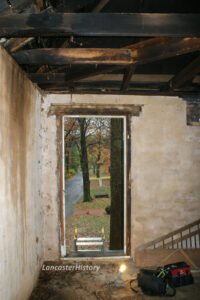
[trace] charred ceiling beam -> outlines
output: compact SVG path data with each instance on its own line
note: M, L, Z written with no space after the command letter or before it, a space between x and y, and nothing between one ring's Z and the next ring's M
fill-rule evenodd
M27 50L21 51L13 55L13 56L17 61L20 64L38 65L42 64L53 65L76 64L108 64L125 65L130 64L136 61L133 56L132 50L126 49L109 49L103 48L105 49L87 48L59 48L61 49L55 48L48 49L42 48L44 49L37 49Z
M197 57L197 58L188 65L181 71L174 76L170 81L169 84L170 88L174 89L184 85L186 83L191 80L199 73L200 73L200 56Z
M50 86L45 88L44 90L50 93L60 93L81 94L119 94L119 87L102 88L95 87L91 88L88 84L88 89L86 86L83 88L77 88L71 89L68 87ZM143 89L137 88L139 89L131 89L123 91L120 92L120 94L127 95L153 95L174 96L178 96L182 97L187 96L195 96L199 95L199 91L195 90L184 90L164 91L156 89L151 89L145 88L147 89Z
M132 14L106 13L80 13L76 14L72 13L47 13L41 14L13 14L0 17L0 37L15 37L50 36L66 36L70 35L83 36L140 36L147 37L160 36L183 37L200 36L200 14L161 14L157 13L153 14L136 13Z
M119 90L121 83L120 81L112 80L103 81L105 80L97 81L99 80L95 81L87 81L74 83L73 88L74 89L78 88L85 89L97 89L95 88L104 89L117 89ZM166 82L150 82L144 81L146 82L139 81L141 82L136 81L138 82L130 82L129 84L129 88L130 90L134 90L138 89L140 90L144 90L148 89L149 90L155 90L160 91L166 84ZM67 87L65 83L61 81L62 82L48 83L42 83L38 85L43 89L66 89ZM195 84L191 83L189 86L178 89L176 90L181 91L188 91L186 92L192 91L196 91L196 92L200 91L200 84Z
M162 39L153 39L132 45L126 48L117 49L87 48L76 48L60 49L56 48L46 49L36 49L20 51L13 54L13 56L19 64L39 65L42 64L54 65L77 64L101 64L128 65L133 64L135 65L144 64L155 61L200 50L200 38L172 38Z
M199 49L199 39L191 38L171 38L163 37L161 38L156 38L150 39L124 47L123 49L131 49L137 51L138 55L148 56L149 60L144 63L150 63L169 58L176 56L181 55L195 51ZM75 81L78 81L82 79L90 78L96 75L109 73L119 71L123 72L124 68L118 65L106 66L102 65L98 65L92 69L87 67L83 70L79 70L75 73L70 74L69 78L67 79L67 83L71 84ZM168 74L174 74L174 68L175 64L173 64L173 72L170 71ZM141 64L137 66L137 71L140 66L145 66ZM151 71L152 72L154 67L150 67ZM165 67L166 70L166 64Z

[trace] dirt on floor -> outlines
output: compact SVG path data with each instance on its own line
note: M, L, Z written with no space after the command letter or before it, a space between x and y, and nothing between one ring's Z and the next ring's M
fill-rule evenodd
M98 299L105 300L122 300L137 299L144 300L149 299L147 300L169 299L165 297L153 297L145 296L140 292L137 294L130 289L130 280L136 278L138 270L132 261L128 260L106 261L98 260L94 261L78 260L77 261L47 262L43 265L37 285L32 294L29 300L94 300ZM198 272L194 276L195 284L177 288L177 295L171 299L178 300L196 300L200 299L200 273ZM118 269L121 263L125 263L127 267L126 272L121 276L126 287L120 288L115 286L115 281L117 277Z

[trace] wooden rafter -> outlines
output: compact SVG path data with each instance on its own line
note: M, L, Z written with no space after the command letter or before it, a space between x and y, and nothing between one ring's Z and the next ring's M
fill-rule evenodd
M50 36L65 36L69 35L86 36L144 36L148 37L157 36L185 37L194 36L200 36L200 14L150 14L138 13L132 14L94 13L80 13L76 14L72 13L45 13L43 14L13 14L0 17L0 37L15 37Z
M184 85L187 82L191 80L199 73L200 73L200 56L198 56L198 57L172 78L169 83L169 86L173 89L179 88L179 87Z
M132 65L128 67L125 71L122 84L121 87L121 91L124 90L126 90L127 89L132 76L136 68L136 66L134 65Z
M172 38L162 37L160 38L156 38L150 39L137 43L128 46L121 49L131 49L137 51L145 56L149 54L149 60L145 63L149 63L168 58L175 56L181 55L185 53L191 52L192 46L191 44L192 42L195 50L197 45L195 47L196 41L192 38L187 39L181 38ZM92 77L96 75L108 73L115 71L123 70L121 66L117 65L113 66L103 66L101 65L96 67L92 70L87 68L85 71L77 72L77 74L73 74L67 79L67 83L73 84L73 82ZM190 48L189 46L190 43Z

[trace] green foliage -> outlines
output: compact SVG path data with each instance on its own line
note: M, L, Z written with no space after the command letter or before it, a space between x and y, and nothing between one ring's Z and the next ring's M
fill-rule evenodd
M76 175L77 171L73 169L69 169L68 175L67 173L66 175L66 179L68 179Z
M111 213L111 205L107 205L109 206L106 206L105 210L108 215L112 214Z

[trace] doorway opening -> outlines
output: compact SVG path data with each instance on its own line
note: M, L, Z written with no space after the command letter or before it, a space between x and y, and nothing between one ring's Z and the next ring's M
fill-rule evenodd
M127 192L127 182L126 178L127 170L127 145L126 141L127 133L126 116L106 116L102 115L94 116L83 115L79 116L73 115L65 115L62 120L63 134L63 199L65 242L65 246L66 256L70 257L93 256L119 256L126 255L127 234L126 230Z

